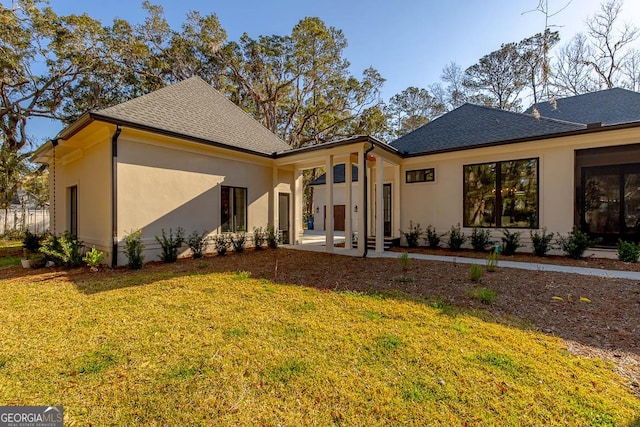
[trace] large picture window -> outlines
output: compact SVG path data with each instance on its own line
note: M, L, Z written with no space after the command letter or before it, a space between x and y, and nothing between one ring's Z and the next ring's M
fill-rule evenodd
M238 232L247 230L247 189L239 187L221 186L221 228L222 232Z
M536 228L538 224L538 158L469 165L464 165L464 227L499 227L522 228Z

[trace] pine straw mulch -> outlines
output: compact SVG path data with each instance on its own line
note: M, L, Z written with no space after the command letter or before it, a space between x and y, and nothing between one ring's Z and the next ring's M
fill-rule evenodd
M514 327L529 328L562 338L570 352L577 355L602 358L613 362L621 375L629 380L630 386L640 398L640 282L560 273L500 268L494 273L485 273L479 282L472 282L469 277L470 268L467 264L414 260L405 272L398 259L360 258L280 248L276 250L248 251L242 254L231 253L223 257L209 257L202 260L181 260L176 264L149 263L143 268L146 273L181 275L221 272L250 271L253 278L264 278L279 282L331 290L379 293L390 298L403 298L404 294L419 298L436 307L453 307L481 317L486 320L509 324ZM70 271L52 270L49 275L73 281L80 291L87 291L85 283L96 279L96 273L90 273L87 269L75 269ZM497 291L497 299L488 306L469 296L469 290L480 286ZM23 270L19 267L0 268L0 279L19 275L42 274L36 270ZM112 283L118 275L136 275L125 268L97 273ZM134 280L121 278L122 287L133 286ZM450 309L442 312L451 313Z

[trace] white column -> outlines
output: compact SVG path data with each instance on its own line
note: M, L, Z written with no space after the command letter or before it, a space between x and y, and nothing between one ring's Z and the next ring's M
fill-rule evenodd
M345 208L345 249L352 249L352 233L353 229L352 224L352 213L353 209L352 196L352 166L350 153L347 157L347 160L345 164Z
M384 162L381 156L376 156L376 181L375 196L376 194L375 220L376 252L384 252L384 228L383 205L383 195L384 173Z
M365 213L367 208L365 200L366 191L367 191L365 184L365 175L366 171L365 162L364 148L361 148L358 152L358 196L357 201L358 210L357 214L358 220L358 253L360 256L364 256L367 243L367 233L365 221Z
M394 182L392 185L392 221L393 227L392 232L392 236L399 236L399 231L401 227L401 220L400 216L401 212L400 203L401 203L400 190L402 186L400 169L400 165L394 165Z
M277 228L279 223L278 219L279 215L279 210L278 203L279 205L278 186L278 170L277 166L273 166L272 183L273 192L272 197L272 211L270 216L271 224L273 224L274 228Z
M302 244L303 228L303 177L302 170L296 169L294 173L294 214L292 229L292 244Z
M326 162L326 184L325 188L326 194L326 203L325 222L326 226L325 230L326 252L332 253L334 250L334 238L333 197L333 155L328 155Z

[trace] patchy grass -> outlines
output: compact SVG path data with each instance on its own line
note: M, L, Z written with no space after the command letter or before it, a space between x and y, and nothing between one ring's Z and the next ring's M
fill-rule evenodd
M465 425L638 425L640 404L607 362L570 356L558 338L490 322L444 302L427 302L396 293L336 292L269 282L241 273L206 273L196 263L193 272L181 275L123 271L71 282L63 272L34 272L26 276L0 280L0 337L0 402L6 405L65 405L65 424L74 425Z
M475 299L479 300L482 304L492 304L495 300L497 296L497 292L491 289L484 287L476 287L469 290L468 293L469 297Z

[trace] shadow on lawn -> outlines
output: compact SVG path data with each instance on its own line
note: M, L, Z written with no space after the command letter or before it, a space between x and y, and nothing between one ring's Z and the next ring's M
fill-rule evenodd
M440 310L443 315L469 314L482 319L524 329L535 329L591 347L616 352L628 352L640 358L640 330L637 325L637 314L640 307L640 287L636 282L556 273L499 268L496 273L486 273L479 283L469 281L469 265L412 260L410 267L405 271L398 259L383 259L359 258L283 249L257 251L249 250L242 254L231 253L223 257L214 256L196 260L181 260L176 264L147 263L141 272L131 271L125 268L92 273L85 268L66 271L58 270L51 271L10 269L17 275L44 282L63 278L74 283L78 290L87 295L135 286L143 286L161 280L216 272L229 273L248 270L252 278L272 280L279 283L313 287L325 290L352 291L376 294L384 298L405 299L422 302ZM480 286L496 291L497 296L492 304L482 304L470 291Z

